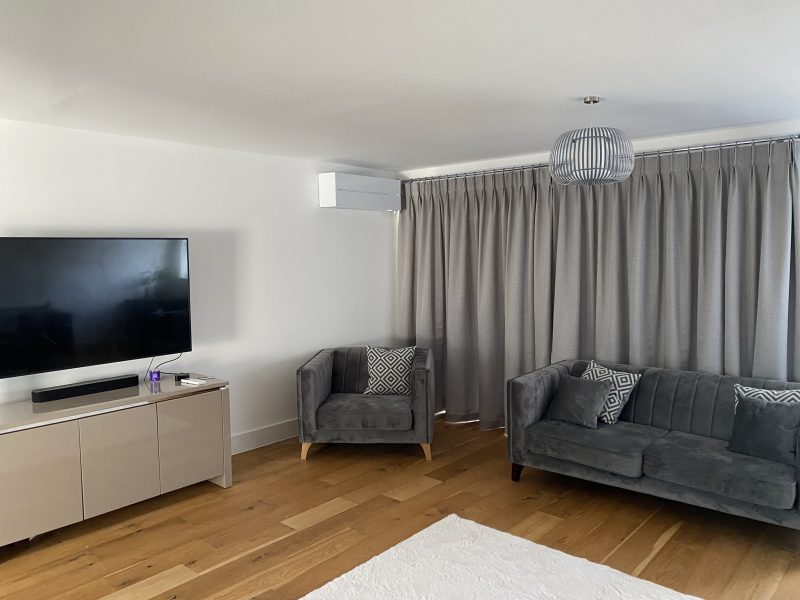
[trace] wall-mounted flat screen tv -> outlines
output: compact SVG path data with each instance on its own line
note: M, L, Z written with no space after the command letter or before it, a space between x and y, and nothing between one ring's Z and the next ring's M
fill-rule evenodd
M0 237L0 378L4 378L189 351L192 347L191 326L188 240L184 238L56 238Z

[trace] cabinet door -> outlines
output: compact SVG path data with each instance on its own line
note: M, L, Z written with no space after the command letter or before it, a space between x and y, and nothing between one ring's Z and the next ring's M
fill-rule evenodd
M84 516L88 518L101 514L156 496L160 493L156 405L148 405L80 419L81 451L84 497Z
M83 520L78 421L73 421L0 435L0 524L0 546L17 541Z
M207 392L158 403L158 419L161 486L162 492L168 492L195 483L222 475L224 471L223 464L223 438L222 395L219 390Z

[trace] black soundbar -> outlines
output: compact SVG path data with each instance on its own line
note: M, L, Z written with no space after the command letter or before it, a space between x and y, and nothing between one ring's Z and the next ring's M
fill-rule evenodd
M139 375L131 374L121 376L101 379L46 388L36 389L31 392L31 398L34 403L48 402L62 399L137 386L139 385Z

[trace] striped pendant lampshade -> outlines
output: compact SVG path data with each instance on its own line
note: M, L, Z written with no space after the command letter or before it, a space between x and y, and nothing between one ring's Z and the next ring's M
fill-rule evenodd
M634 155L632 143L620 129L608 127L589 127L568 131L559 136L551 149L549 166L552 178L562 184L598 185L615 183L623 181L629 177L634 167ZM588 97L583 101L587 104L593 104L600 100L596 97Z

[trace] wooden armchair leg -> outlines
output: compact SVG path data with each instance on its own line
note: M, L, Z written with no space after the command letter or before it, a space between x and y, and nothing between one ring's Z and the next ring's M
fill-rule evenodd
M423 450L425 457L426 461L430 461L432 460L431 451L431 445L428 443L422 443L420 444Z
M301 446L301 460L305 461L307 458L308 452L312 444L313 443L302 443Z

